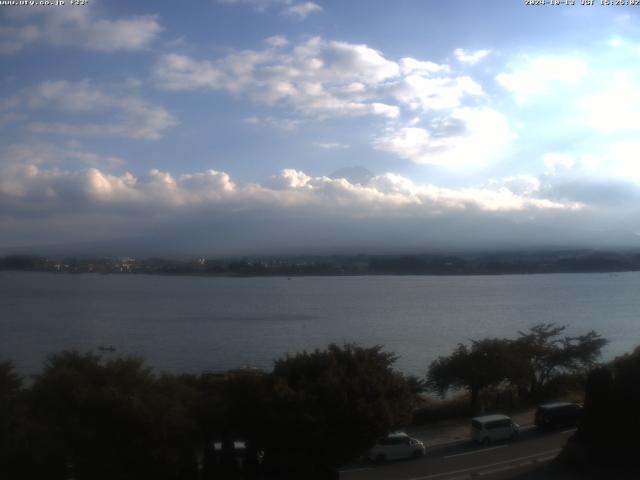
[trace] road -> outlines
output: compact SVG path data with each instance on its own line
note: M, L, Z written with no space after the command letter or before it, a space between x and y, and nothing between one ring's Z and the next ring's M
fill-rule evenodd
M504 443L498 443L485 447L475 445L470 440L432 448L427 448L426 456L418 460L410 460L390 462L380 465L367 464L353 465L342 470L340 478L344 480L463 480L480 477L488 479L498 476L503 479L504 472L513 471L550 461L557 455L574 429L548 433L542 432L534 428L527 428L522 431L519 441Z

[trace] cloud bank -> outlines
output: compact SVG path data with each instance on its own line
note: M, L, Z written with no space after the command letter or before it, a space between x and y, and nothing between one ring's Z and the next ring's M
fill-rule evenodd
M592 206L587 202L573 199L547 179L535 177L510 177L475 187L455 188L416 183L401 175L390 173L365 177L360 181L309 175L296 169L286 169L260 183L234 181L228 173L212 170L176 175L154 168L144 175L111 174L91 165L96 160L73 144L57 152L85 163L85 167L69 170L55 166L55 155L37 157L38 150L31 147L15 145L5 153L5 158L12 156L17 161L3 165L0 177L0 210L2 247L10 247L18 237L38 238L40 244L134 238L151 235L158 248L196 251L209 254L234 254L245 248L253 252L282 249L289 245L313 251L335 248L383 249L469 247L483 237L488 245L504 245L526 237L533 227L552 244L567 236L553 228L591 215ZM40 161L25 162L27 155ZM311 239L311 231L321 237Z

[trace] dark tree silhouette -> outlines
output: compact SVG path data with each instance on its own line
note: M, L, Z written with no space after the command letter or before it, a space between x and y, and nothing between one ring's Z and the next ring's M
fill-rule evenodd
M273 373L240 371L199 375L156 375L138 358L106 359L98 355L66 351L49 357L44 369L26 389L10 363L0 363L0 477L61 480L71 478L81 480L122 479L186 480L215 478L234 479L321 479L336 478L338 466L362 453L380 436L409 422L418 383L411 388L405 377L392 368L396 356L379 347L363 348L353 345L332 345L326 350L290 355L277 361ZM233 445L239 439L246 447L240 452Z
M534 325L527 332L519 332L520 336L516 340L492 338L472 341L470 346L461 344L448 356L442 356L432 362L428 369L426 385L428 389L442 395L452 388L464 389L469 392L472 411L477 409L479 395L483 389L498 386L505 381L518 388L521 398L537 401L543 399L551 382L564 375L583 376L595 365L603 347L608 342L595 332L591 331L584 335L573 337L562 335L566 328L552 323Z
M580 426L563 451L561 458L582 470L589 471L594 467L607 469L607 477L617 479L616 470L629 470L635 472L633 476L626 475L621 478L640 478L640 458L638 454L640 443L638 432L640 428L640 359L640 346L632 353L618 358L609 365L597 368L590 372L585 390L584 415ZM595 474L603 478L605 474Z
M511 341L496 338L472 341L470 347L460 343L450 356L442 356L432 362L428 370L426 385L431 390L443 395L451 388L465 389L469 392L472 411L477 410L479 395L484 388L498 385L509 377L511 356L512 356Z
M286 461L293 470L289 469L290 478L337 478L336 468L359 455L375 443L376 439L394 429L407 424L411 418L414 396L403 376L392 368L396 355L382 351L382 347L364 348L349 344L341 346L332 344L326 350L301 353L278 360L274 368L269 406L268 445L265 459L277 464Z
M0 362L0 472L6 472L17 478L25 459L23 454L26 450L27 416L28 412L25 403L23 387L23 379L16 373L12 362Z
M194 478L195 470L194 426L187 414L194 393L176 378L156 378L139 358L126 358L104 361L97 355L64 352L50 357L43 373L36 378L31 392L32 412L35 427L32 433L32 461L29 467L34 478L65 478L72 475L79 480L151 478L160 479Z
M565 374L586 374L595 364L601 353L602 349L608 342L593 330L584 335L574 337L562 336L567 326L560 326L553 323L542 323L534 326L525 332L519 332L520 336L513 344L516 353L513 357L511 380L519 388L521 395L536 400L541 398L548 383L556 377Z

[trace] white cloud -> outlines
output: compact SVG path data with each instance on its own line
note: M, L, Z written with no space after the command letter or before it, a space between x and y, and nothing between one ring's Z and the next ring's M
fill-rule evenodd
M285 8L283 12L287 15L293 16L300 19L304 19L312 13L316 13L322 11L322 7L317 4L313 2L305 2L303 3L296 3L292 4Z
M293 4L293 0L217 0L217 2L221 4L234 5L246 5L258 11L263 12L272 7L280 7Z
M65 28L63 32L50 32L49 37L55 45L68 46L81 46L87 49L108 52L119 50L138 50L147 47L158 35L162 29L155 15L146 15L127 19L109 20L100 20Z
M80 142L73 140L72 141L52 143L40 142L32 142L28 144L11 144L6 146L2 152L2 163L18 165L24 165L31 164L35 166L47 165L50 169L52 165L57 168L64 164L79 164L84 167L89 166L103 168L111 168L123 166L125 162L123 159L116 156L97 154L85 149Z
M396 62L388 60L378 51L363 44L355 44L339 41L331 41L328 45L328 57L332 59L331 74L332 78L347 78L351 81L359 81L365 84L376 84L397 76L400 69Z
M269 104L283 103L288 104L301 113L318 117L377 115L394 119L399 113L399 107L379 101L376 89L382 82L396 77L400 72L397 64L384 58L381 53L364 45L325 41L315 37L281 51L270 49L258 51L250 50L235 52L216 60L195 60L184 55L170 54L161 57L155 67L155 77L163 87L175 90L209 89L227 91L231 93L245 93L258 102Z
M640 115L640 91L638 82L630 80L626 74L619 73L609 77L607 83L598 93L580 97L576 102L580 112L579 121L585 125L601 132L625 131L632 131L640 129L640 124L637 120Z
M377 140L376 147L381 150L389 151L403 158L409 159L417 163L429 164L431 162L435 163L435 159L431 159L429 153L429 146L431 141L431 137L428 131L422 128L408 127L397 130L392 130L387 135L382 137Z
M33 87L24 90L20 96L23 102L28 109L53 108L65 112L85 112L112 106L114 103L118 103L118 100L106 94L89 81L85 79L77 82L61 81L45 81Z
M612 164L609 170L611 174L624 179L632 179L633 181L640 182L640 141L636 140L629 140L612 143L608 149L607 156Z
M288 131L296 130L300 126L301 122L300 120L291 118L278 118L270 116L262 117L252 116L245 118L244 122L251 125L266 126L270 128L285 130Z
M562 169L571 169L576 163L575 158L571 155L563 153L551 152L544 154L543 158L544 166L548 169L553 173Z
M177 124L173 118L165 109L145 104L136 99L132 99L126 110L126 118L110 122L96 123L44 122L32 122L28 124L29 131L39 133L72 136L105 137L118 137L156 140L161 138L164 130Z
M450 114L431 123L427 128L413 127L392 128L376 140L375 148L390 152L419 164L439 165L457 168L479 167L494 157L502 146L509 142L514 137L505 118L499 112L486 108L474 108L462 107L453 110Z
M366 45L324 40L318 37L309 38L294 44L287 44L278 37L269 41L270 48L232 52L218 59L198 60L184 55L170 54L162 56L156 64L154 75L160 85L171 90L220 90L235 94L243 94L260 103L293 108L295 116L322 120L332 117L376 116L388 119L386 131L375 140L374 147L420 164L458 166L481 165L514 137L505 118L494 110L483 106L464 107L468 100L486 103L488 98L481 86L469 76L452 74L448 65L406 57L396 61L385 57L383 53ZM276 126L278 119L251 117L246 122L258 125ZM412 111L413 120L403 119L403 111ZM428 125L420 128L420 122Z
M21 199L22 204L47 202L49 208L83 209L92 204L102 206L110 205L119 207L130 205L134 210L143 207L149 209L184 208L205 205L233 205L243 209L264 206L283 208L298 206L310 206L327 211L339 207L344 208L345 215L357 215L384 211L401 213L406 208L415 213L431 214L449 210L516 211L531 209L558 209L573 210L581 208L580 204L556 202L536 196L539 189L531 179L526 189L522 187L522 179L508 179L500 184L477 188L443 188L428 184L418 185L405 177L389 173L373 177L363 185L351 183L343 178L334 179L322 176L313 177L295 169L286 169L271 178L262 185L253 183L237 184L226 173L213 170L189 174L175 175L152 168L146 176L137 177L129 173L114 175L93 167L77 171L43 168L33 163L21 163L4 166L3 180L0 184L0 195ZM73 206L80 197L89 204Z
M572 177L580 177L621 181L640 185L640 163L637 158L640 151L640 141L636 139L628 139L603 143L596 147L591 147L588 152L568 153L548 152L543 157L544 164L548 169L548 173L566 177L570 170Z
M473 51L470 51L460 48L454 50L454 55L459 62L473 65L479 62L488 56L492 52L487 49L481 49Z
M159 139L165 130L178 123L164 107L151 104L138 96L121 91L107 92L87 79L75 82L61 81L46 81L0 101L0 110L23 114L29 129L34 132L74 136L113 136L146 139ZM31 121L32 114L42 111L58 112L58 118L63 114L65 120L39 121ZM106 120L98 122L94 119L88 120L84 118L77 120L78 116L97 114L105 115Z
M234 52L215 60L197 60L184 55L168 54L161 57L155 67L155 77L161 86L174 90L191 90L198 89L221 90L233 93L242 93L259 102L269 104L286 104L303 114L318 118L375 115L393 119L399 118L403 105L412 109L433 110L451 109L460 106L465 97L482 97L484 93L481 86L468 76L451 76L449 66L407 57L397 62L386 58L381 52L366 45L337 41L327 41L315 36L293 45L288 45L279 37L271 37L270 46L277 45L279 49L249 50Z
M402 73L406 75L411 74L429 75L439 73L446 73L450 71L450 67L445 64L440 64L429 61L421 61L410 57L406 57L401 59L399 63Z
M609 38L609 40L605 43L611 47L615 48L619 48L623 46L625 43L623 39L617 36L613 36Z
M483 95L482 87L467 76L461 77L438 77L434 78L411 74L407 76L401 81L395 84L391 89L393 96L413 109L421 108L425 110L434 110L451 109L460 106L464 97L468 95L475 96Z
M530 195L538 193L542 184L538 177L530 175L516 175L514 176L506 177L502 179L489 181L488 186L495 189L500 189L505 188L510 192L516 195Z
M110 52L121 50L139 50L147 47L158 36L162 29L155 14L115 19L98 18L90 4L81 8L61 8L39 7L20 9L13 9L7 17L11 19L13 26L0 26L0 53L11 54L19 51L27 45L42 41L54 46L74 47L97 51Z
M640 141L633 139L610 142L602 146L596 151L581 155L576 157L576 167L582 172L595 177L602 178L614 178L632 182L640 183L640 162L638 162L638 152L640 152Z
M274 35L276 36L272 36L265 39L265 42L269 45L273 47L283 47L289 44L289 42L285 36L281 35Z
M250 7L256 11L263 13L271 10L275 10L284 15L301 20L305 19L311 14L322 11L322 7L316 3L311 1L303 2L296 2L293 0L218 0L218 3L232 5L245 5Z
M99 240L105 242L114 237L133 236L156 239L167 248L176 244L176 235L182 235L179 247L183 254L191 252L192 241L197 238L210 252L226 246L238 253L258 248L276 231L280 239L273 244L282 249L292 245L306 245L311 251L326 246L325 237L339 247L352 243L359 248L434 246L427 241L433 232L439 232L444 248L455 244L478 247L478 237L483 236L489 245L502 244L506 239L527 238L534 232L537 239L565 239L565 235L556 236L568 222L582 222L581 236L595 222L589 196L582 194L582 199L574 199L582 185L550 187L548 177L514 176L473 187L442 186L431 183L419 183L396 173L380 174L353 182L346 179L312 175L296 169L286 169L261 183L239 182L226 173L214 169L181 174L155 169L136 175L126 172L113 173L106 167L89 163L75 170L67 157L67 150L91 155L71 141L64 149L45 145L18 145L0 152L0 225L2 245ZM460 235L467 239L470 223L474 230L473 242L461 241ZM302 232L309 237L305 243L298 235Z
M185 55L175 54L168 54L161 56L155 66L154 72L156 77L163 87L172 90L192 90L199 89L222 90L235 93L251 90L263 90L272 91L283 90L284 81L280 82L256 78L257 73L268 66L278 55L269 49L262 51L247 51L235 52L217 61L195 60Z
M569 56L545 56L529 60L517 68L507 73L501 73L496 76L498 83L513 94L518 101L524 101L532 97L553 93L561 85L573 85L583 78L587 72L587 64L580 58Z
M21 27L0 26L0 54L12 54L20 50L25 46L36 41L41 35L39 28L33 24Z
M350 146L345 144L334 142L314 142L313 145L319 148L329 150L342 149L346 149L350 147Z

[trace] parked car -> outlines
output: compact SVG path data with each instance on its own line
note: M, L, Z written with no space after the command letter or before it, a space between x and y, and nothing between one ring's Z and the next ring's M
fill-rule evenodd
M540 428L549 430L564 427L574 427L578 425L582 416L582 406L576 403L562 402L556 402L540 405L538 407L535 416L535 424Z
M513 440L517 439L519 435L520 427L508 416L500 414L482 416L473 418L471 424L471 436L474 441L486 445L496 441L507 440Z
M394 432L381 439L367 452L367 456L371 461L382 462L389 460L412 458L419 458L425 455L425 446L423 442L410 436L403 432Z

